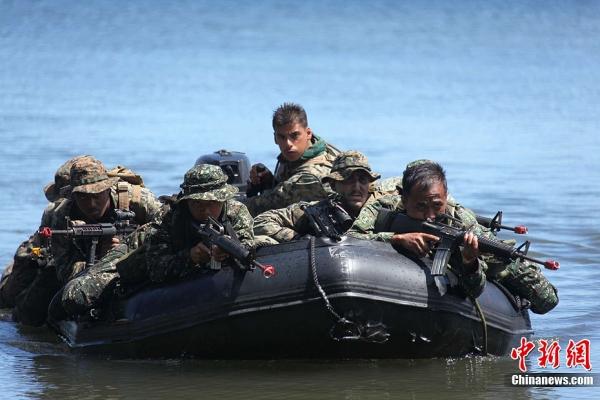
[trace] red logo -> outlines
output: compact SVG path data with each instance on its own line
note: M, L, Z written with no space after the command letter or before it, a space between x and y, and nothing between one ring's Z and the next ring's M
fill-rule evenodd
M544 369L549 364L552 368L557 369L560 365L560 353L561 347L557 341L552 341L549 346L547 340L542 339L539 341L540 345L538 349L541 355L538 359L538 365Z
M575 367L579 365L583 367L589 371L592 367L590 359L591 352L590 343L589 339L583 339L575 343L573 340L569 340L566 350L567 355L566 358L566 366L570 368Z
M570 339L566 349L565 365L569 368L573 368L580 366L589 371L592 367L590 359L591 353L591 345L589 339L583 339L576 342ZM540 355L537 359L538 366L542 368L550 368L557 369L560 365L561 360L560 356L561 348L558 341L554 340L550 341L543 339L539 339L538 351ZM536 346L534 342L522 336L519 346L512 349L510 355L513 360L519 360L519 369L522 373L527 371L525 360L530 353L534 350Z
M511 352L511 358L515 360L519 359L519 368L522 372L526 372L527 370L525 362L525 359L529 354L535 347L535 343L528 341L525 337L521 337L521 344L518 348L513 348Z

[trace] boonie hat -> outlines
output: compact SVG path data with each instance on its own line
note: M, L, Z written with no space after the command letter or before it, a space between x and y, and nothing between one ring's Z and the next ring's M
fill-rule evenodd
M74 162L70 170L70 184L72 193L88 193L93 194L102 192L112 187L118 182L119 178L115 177L109 177L106 169L100 161L90 156L85 156Z
M341 181L347 179L356 171L362 170L366 172L370 178L371 182L380 178L380 175L373 172L369 166L367 157L357 151L345 151L338 155L334 161L332 167L330 174L322 178L322 182L326 183L328 180Z
M86 156L82 155L71 158L68 160L59 167L55 173L54 182L49 183L44 187L43 191L48 201L53 202L57 200L65 195L65 189L69 188L70 178L70 170L74 162Z
M199 164L187 171L184 177L184 182L180 186L182 190L179 196L178 201L190 199L193 200L203 200L223 202L233 198L238 191L237 187L227 184L228 177L219 166L207 164Z

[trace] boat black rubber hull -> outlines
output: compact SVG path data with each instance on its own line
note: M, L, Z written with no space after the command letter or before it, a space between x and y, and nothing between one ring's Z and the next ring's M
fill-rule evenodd
M532 334L527 311L518 309L514 301L490 281L478 301L486 322L485 326L472 300L463 297L458 289L449 285L447 293L442 296L423 261L406 258L386 244L345 238L340 244L319 239L315 248L316 276L331 305L330 310L316 287L310 261L310 246L307 240L263 248L259 252L259 261L275 265L278 275L266 280L258 271L242 272L229 268L197 275L187 280L168 285L145 288L127 299L116 301L113 305L118 320L109 322L50 321L71 347L88 352L109 353L126 357L174 357L184 355L217 358L270 358L293 357L348 358L412 358L457 356L485 351L498 355L506 354L523 337Z

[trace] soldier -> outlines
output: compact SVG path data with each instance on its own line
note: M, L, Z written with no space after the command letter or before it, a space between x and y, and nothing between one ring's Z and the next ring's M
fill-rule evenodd
M187 171L177 199L163 217L160 225L157 221L143 227L134 235L138 244L145 238L143 246L134 245L128 249L121 246L113 250L102 260L83 274L70 281L53 303L50 311L53 318L58 319L83 315L91 311L96 315L99 308L110 295L119 278L122 286L137 284L143 281L162 282L177 279L198 271L218 268L222 262L227 264L229 255L217 246L208 247L201 242L196 232L200 224L205 223L209 217L221 223L224 227L227 235L236 238L244 245L249 248L253 247L252 218L244 205L233 199L239 189L227 183L227 177L220 167L206 164L200 164ZM60 298L60 308L55 302Z
M41 244L36 240L36 236L32 235L18 247L12 262L6 267L0 281L0 308L10 307L14 307L17 296L31 284L42 268L45 264L45 257L42 256ZM43 214L40 227L48 225L55 208L61 198L68 196L67 189L69 183L70 169L73 163L84 156L77 156L67 161L59 167L54 176L54 182L45 186L43 190L45 195L49 202Z
M75 225L86 223L113 223L116 209L123 209L135 212L134 224L144 224L159 216L160 204L149 190L139 185L134 185L115 177L110 177L103 164L94 158L87 155L74 162L70 170L70 196L58 202L44 225L56 230L68 229L68 219ZM89 249L88 240L74 239L54 235L51 241L51 255L46 266L27 289L18 296L13 314L14 319L29 325L40 325L45 321L49 302L57 291L84 268ZM120 238L112 237L99 242L94 258L99 259L111 248L120 244ZM36 241L43 242L38 236Z
M404 209L409 216L418 219L434 218L443 213L451 217L446 223L450 225L458 225L469 230L477 235L494 238L490 230L478 224L474 213L455 202L449 201L444 171L440 165L428 160L419 160L409 164L403 174L402 187L402 201L397 208ZM557 290L547 279L536 266L524 261L514 261L506 262L490 255L484 255L480 258L486 262L481 262L481 267L488 279L496 281L504 285L510 292L530 301L532 312L543 314L555 307L558 302ZM400 235L392 235L391 242L421 256L429 252L436 241L437 237L423 233L409 233ZM372 232L379 211L371 207L366 207L370 209L364 213L369 216L363 226L365 232Z
M196 232L199 224L205 223L209 216L223 225L228 235L239 240L247 248L254 247L253 221L245 205L233 199L239 189L226 183L228 178L220 167L206 164L201 164L187 171L177 201L166 215L155 233L150 236L146 242L146 257L149 279L154 282L161 282L182 277L200 269L210 268L212 263L224 262L229 256L224 250L214 245L209 248L199 241Z
M330 183L335 192L328 199L312 202L301 202L293 204L288 207L264 212L255 218L254 232L261 244L274 244L294 240L306 234L323 235L334 237L343 235L360 217L361 211L364 205L370 198L369 188L371 183L379 178L379 174L372 172L367 159L364 155L356 151L346 151L337 156L329 174L321 179L325 183ZM399 197L390 196L382 199L377 205L384 203L391 209L394 205L394 200L399 201Z
M507 261L485 253L482 258L486 261L485 272L487 279L495 281L506 287L511 293L529 301L532 312L540 314L546 313L554 308L558 303L557 290L542 273L539 267L527 261L515 260ZM495 239L494 235L489 229L477 224L476 216L471 210L462 206L455 201L447 200L446 213L461 222L463 226L470 229L480 235ZM416 170L418 165L432 162L428 160L419 160L410 164L408 169ZM504 240L506 244L514 245L514 240Z
M314 134L309 126L306 113L302 106L292 103L284 103L274 113L272 121L274 132L274 139L281 152L277 159L277 165L275 171L275 177L263 164L256 164L251 169L247 192L248 199L245 203L250 213L255 216L267 210L284 207L299 201L308 201L326 199L331 192L329 185L321 183L321 178L329 173L332 163L339 151Z

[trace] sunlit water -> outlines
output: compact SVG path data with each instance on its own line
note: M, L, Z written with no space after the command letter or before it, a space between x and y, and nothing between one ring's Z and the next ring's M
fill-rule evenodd
M559 290L560 305L546 316L531 315L537 338L556 338L564 348L569 339L592 339L592 365L600 367L600 327L597 294L600 235L597 203L600 196L600 119L600 1L492 2L245 2L142 2L0 1L0 265L8 263L18 244L36 229L45 203L41 190L61 163L75 154L92 153L108 165L125 164L143 175L148 187L158 194L175 193L183 174L199 155L222 148L245 151L251 159L273 166L277 148L272 142L271 111L285 100L305 105L312 129L342 149L360 149L368 155L374 169L386 177L400 174L408 161L424 157L438 160L446 167L451 191L462 203L486 215L503 209L507 223L527 223L534 255L559 259L562 270L547 274ZM45 329L28 329L0 320L0 398L195 398L199 397L244 398L473 398L595 398L593 389L510 387L506 377L518 369L512 359L472 357L446 360L285 361L117 360L76 356Z

